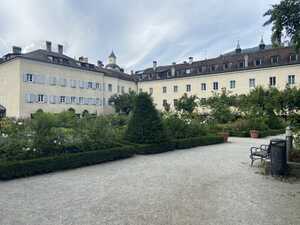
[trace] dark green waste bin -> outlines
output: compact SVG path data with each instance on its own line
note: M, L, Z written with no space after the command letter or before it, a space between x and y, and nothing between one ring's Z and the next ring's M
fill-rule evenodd
M288 169L287 165L286 146L286 140L284 139L273 139L270 141L271 153L271 174L277 176L283 176L287 175Z

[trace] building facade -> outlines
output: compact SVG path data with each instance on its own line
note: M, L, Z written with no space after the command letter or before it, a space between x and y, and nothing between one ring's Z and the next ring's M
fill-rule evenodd
M110 55L106 66L99 60L96 65L89 63L87 58L81 57L77 60L67 56L63 52L63 45L58 45L58 52L52 51L51 42L46 42L46 48L23 54L20 48L13 46L13 51L0 59L0 114L10 117L23 118L28 117L39 109L48 112L56 113L73 108L76 113L80 114L86 111L93 114L103 114L112 113L113 109L108 100L114 94L128 93L130 90L150 93L158 109L162 110L167 102L174 108L174 103L185 94L196 95L200 98L208 98L214 93L225 89L234 94L246 94L257 86L270 87L275 87L283 90L287 85L300 87L300 62L298 54L290 47L273 48L265 45L262 40L258 47L247 49L241 49L239 44L234 51L220 56L216 58L198 61L194 61L191 56L188 61L179 64L173 63L172 65L158 66L156 61L153 62L153 67L138 71L134 74L126 74L122 68L117 64L117 59L114 53Z
M185 94L197 96L204 99L211 97L215 93L219 93L224 89L233 94L246 94L256 87L261 86L266 88L271 87L275 87L282 90L288 85L292 87L300 87L300 63L298 55L293 48L287 47L273 48L264 44L262 40L258 47L241 50L239 43L235 51L222 55L216 58L199 61L194 61L191 56L187 62L179 64L173 63L172 65L158 66L156 61L153 62L153 67L136 72L138 83L138 90L150 93L152 95L157 108L161 110L164 108L164 104L169 103L172 109L176 101Z
M114 94L129 92L131 90L136 91L137 86L132 76L125 74L121 68L116 65L116 56L113 62L115 64L114 68L104 68L102 62L99 61L97 65L89 63L87 58L81 57L77 60L64 55L62 46L58 46L59 52L52 51L51 42L46 42L47 50L40 49L23 55L20 48L14 47L12 53L5 55L0 63L0 106L5 109L7 117L23 118L28 117L39 109L41 109L46 112L51 112L55 113L70 109L74 109L76 113L80 114L86 111L93 114L99 114L112 113L113 109L108 100Z

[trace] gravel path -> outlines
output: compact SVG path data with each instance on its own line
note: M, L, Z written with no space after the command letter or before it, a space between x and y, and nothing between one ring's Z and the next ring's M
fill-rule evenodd
M260 175L257 167L249 168L248 148L252 145L266 143L267 139L258 140L238 138L231 138L230 143L146 156L137 156L129 159L78 169L4 182L0 182L0 225L93 225L97 224L120 225L149 225L153 224L162 225L197 225L224 224L228 225L241 224L300 225L300 181L284 182L268 177Z

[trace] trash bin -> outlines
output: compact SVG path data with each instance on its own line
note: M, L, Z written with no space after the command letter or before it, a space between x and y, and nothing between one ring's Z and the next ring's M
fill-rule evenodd
M273 139L270 141L271 159L271 174L277 176L283 176L287 175L288 168L287 165L286 146L286 140L284 139Z

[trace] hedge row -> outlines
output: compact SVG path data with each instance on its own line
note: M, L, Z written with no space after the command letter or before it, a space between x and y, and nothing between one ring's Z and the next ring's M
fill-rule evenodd
M184 139L180 139L172 140L171 142L158 145L157 144L149 145L139 145L137 149L137 153L140 154L153 154L165 152L170 151L177 149L184 149L191 148L199 146L210 145L214 144L223 143L224 141L223 137L219 136L205 136L201 137L197 137Z
M275 130L271 130L259 131L259 138L264 138L264 137L277 135L285 133L285 129L277 129ZM237 137L250 137L250 131L229 131L230 136Z
M159 145L155 144L125 146L111 149L88 152L70 153L58 156L41 158L30 160L0 163L0 180L7 180L15 178L23 177L52 172L62 170L76 168L100 163L120 159L131 157L135 154L151 154L160 153L177 149L184 149L199 146L215 144L224 142L223 137L217 136L206 136L194 138L174 140L168 143L164 143Z
M62 170L97 164L102 162L111 161L119 159L127 158L135 154L135 146L124 146L107 150L95 151L91 152L71 153L53 157L48 157L30 160L19 161L13 162L8 162L0 164L0 180L6 180L21 177L23 177L52 172Z

